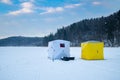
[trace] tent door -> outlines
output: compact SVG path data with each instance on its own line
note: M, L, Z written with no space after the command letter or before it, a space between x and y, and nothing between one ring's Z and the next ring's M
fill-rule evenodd
M64 48L65 46L65 44L61 43L60 42L60 47Z

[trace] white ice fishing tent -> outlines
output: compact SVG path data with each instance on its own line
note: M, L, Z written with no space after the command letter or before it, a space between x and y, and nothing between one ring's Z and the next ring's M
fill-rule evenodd
M55 41L50 41L48 44L48 58L53 59L51 60L60 59L63 57L70 57L70 42L69 41L61 40L53 40Z

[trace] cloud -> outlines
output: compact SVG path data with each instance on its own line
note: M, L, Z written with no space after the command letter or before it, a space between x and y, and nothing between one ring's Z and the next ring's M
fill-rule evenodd
M0 2L7 4L12 4L11 0L0 0Z
M61 12L65 10L65 9L72 8L73 8L83 5L79 3L80 4L72 4L61 7L48 7L40 8L40 9L45 11L39 14L42 14L40 15L52 13Z
M33 11L33 7L34 5L30 2L25 2L21 4L21 8L22 7L20 10L12 11L7 14L11 15L17 15L27 13L32 13Z
M80 3L78 4L73 4L64 6L64 8L73 8L83 5Z
M102 2L95 1L91 3L94 5L100 5L101 3Z
M60 6L56 7L37 7L33 5L34 0L29 0L28 2L24 2L20 4L21 9L14 11L9 12L8 15L14 15L25 14L26 12L26 14L34 12L34 10L39 10L37 11L41 10L44 11L40 13L40 15L53 13L62 12L67 9L74 8L78 7L82 5L81 3L75 4L66 5L61 7ZM25 0L20 0L23 1Z
M53 13L58 12L62 12L64 10L63 7L55 7L57 8L51 7L45 7L40 9L45 10L45 12L40 13L41 15L44 14Z

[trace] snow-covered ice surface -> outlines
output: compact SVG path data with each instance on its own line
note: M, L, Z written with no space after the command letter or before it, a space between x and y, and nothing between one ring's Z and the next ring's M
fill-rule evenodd
M48 59L47 56L47 47L0 47L0 80L120 80L120 48L104 48L104 50L105 60L90 60L92 61L87 60L83 60L79 58L79 57L81 53L81 48L79 47L72 47L70 50L71 56L75 56L77 58L73 61L65 61L55 60L54 62Z

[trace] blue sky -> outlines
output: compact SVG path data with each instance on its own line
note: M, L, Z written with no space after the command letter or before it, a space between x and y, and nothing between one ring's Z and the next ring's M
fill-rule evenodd
M108 16L110 14L119 10L120 8L120 4L119 6L120 0L0 0L0 38L3 38L11 36L24 36L35 37L39 37L47 35L51 32L54 33L60 28L64 26L67 26L75 22L77 22L84 19L93 18L104 16Z

